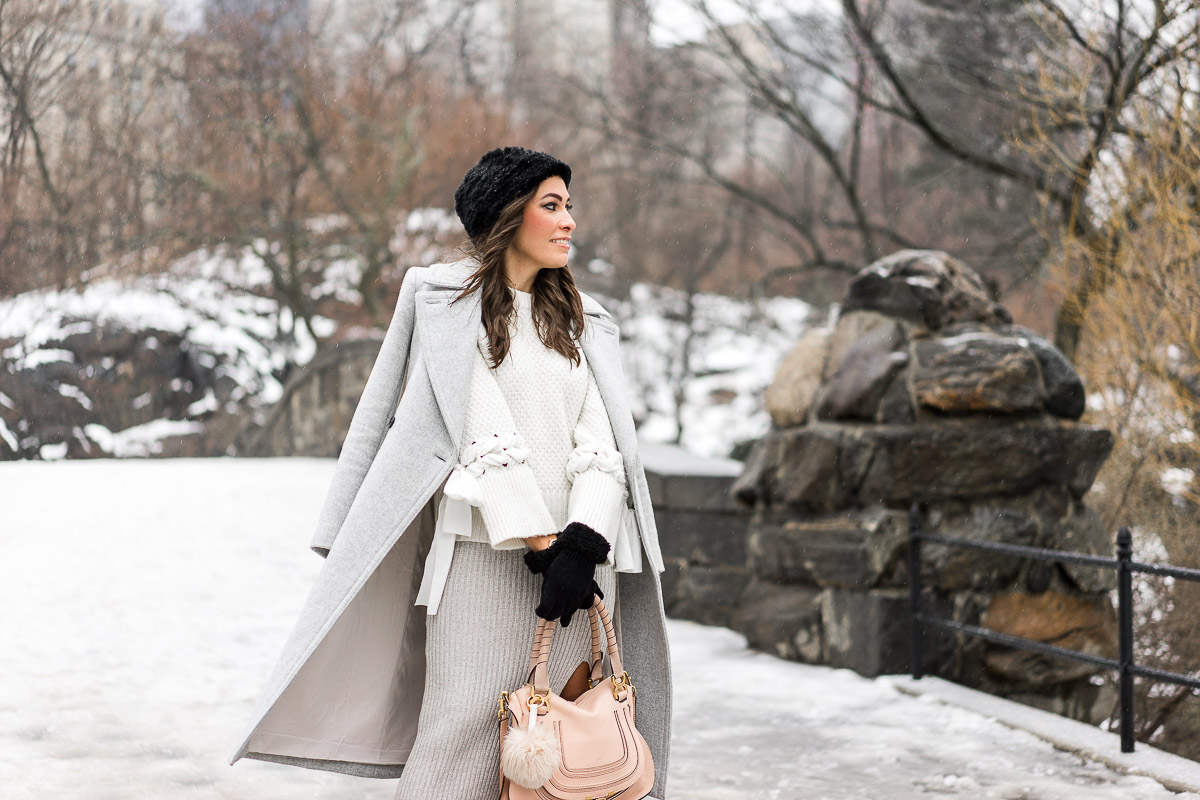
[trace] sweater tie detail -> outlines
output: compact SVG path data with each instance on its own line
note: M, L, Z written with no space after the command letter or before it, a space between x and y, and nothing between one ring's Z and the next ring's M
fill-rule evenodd
M427 615L436 615L449 573L456 541L459 535L469 536L472 528L471 504L460 494L452 495L454 479L454 474L447 482L437 511L434 535L425 563L422 579L414 604L427 606ZM455 471L467 478L466 485L477 492L478 488L468 473ZM464 485L461 481L458 486Z
M494 434L490 437L475 441L463 448L460 457L460 464L455 468L456 472L465 472L474 477L479 477L488 466L507 466L514 463L519 464L525 463L529 456L529 449L522 436L516 432L501 434ZM472 505L479 505L479 502L472 502Z
M576 476L585 471L591 469L610 474L617 482L624 486L626 479L621 455L617 450L603 446L589 445L581 445L574 448L568 458L567 465L567 474L569 482L574 483Z

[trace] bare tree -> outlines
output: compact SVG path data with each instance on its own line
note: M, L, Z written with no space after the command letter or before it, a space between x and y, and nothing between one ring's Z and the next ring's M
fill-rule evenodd
M202 220L181 219L182 231L195 245L215 242L253 252L269 271L273 293L320 344L313 322L321 307L332 301L327 280L331 268L350 269L358 299L340 313L352 316L359 304L376 324L386 316L385 295L406 266L394 241L405 212L432 201L445 205L443 164L462 161L462 141L478 129L504 130L504 119L488 105L445 84L429 60L469 5L440 4L434 17L431 4L399 0L357 9L372 12L356 23L355 36L339 36L331 22L319 20L307 26L289 26L280 9L213 18L208 32L187 41L188 67L180 76L188 94L193 125L179 172L190 177L190 189L209 212Z
M810 10L789 12L746 0L736 0L744 19L736 24L721 23L708 0L690 0L711 25L707 38L673 48L647 70L645 83L650 87L708 86L700 96L708 121L694 126L689 118L635 115L614 98L603 98L612 138L640 145L646 153L680 162L679 175L701 179L752 211L759 229L787 248L763 264L760 279L845 273L896 247L934 247L948 250L1003 281L1008 291L1042 279L1042 260L1056 244L1037 223L1039 207L1051 208L1062 225L1100 254L1110 251L1103 224L1084 200L1095 185L1104 154L1137 138L1123 114L1137 97L1153 97L1172 67L1195 58L1197 30L1195 2L1120 0L1097 12L1091 4L1049 0L1007 0L969 5L931 0L842 0L839 15ZM1102 255L1069 286L1053 322L1059 346L1073 358L1083 312L1106 274ZM1032 137L1045 144L1047 133L1055 149L1033 152L1023 144ZM675 110L664 90L650 103ZM1086 98L1085 109L1063 103L1072 94Z
M45 284L69 285L84 271L117 254L144 247L149 243L147 215L153 212L154 183L147 180L157 108L151 103L165 54L164 35L153 17L129 19L123 6L100 6L39 0L5 0L0 3L0 249L0 292L9 293Z
M1197 8L1194 2L1117 0L1104 6L1046 0L1005 4L1038 24L1044 34L1030 39L1023 66L1010 57L1004 69L985 69L982 63L969 64L963 73L967 86L1013 112L1003 132L1009 147L999 142L966 140L940 120L935 107L922 101L920 89L904 76L894 45L884 40L879 19L864 11L856 0L842 0L845 19L866 50L882 90L866 95L868 102L911 125L927 142L979 171L1032 188L1056 214L1063 232L1084 244L1093 257L1066 289L1055 323L1055 342L1071 359L1075 357L1084 320L1092 297L1107 284L1119 242L1114 240L1104 212L1089 205L1088 197L1100 180L1102 159L1144 136L1129 112L1141 98L1152 101L1172 72L1193 62L1198 44Z

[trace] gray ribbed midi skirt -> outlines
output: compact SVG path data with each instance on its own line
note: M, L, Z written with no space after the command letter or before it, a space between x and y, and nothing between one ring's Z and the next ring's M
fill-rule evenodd
M464 541L457 543L438 613L427 620L426 681L415 744L397 785L396 800L495 800L498 796L498 701L501 691L513 691L526 681L542 578L529 572L522 559L525 549L495 550L489 544ZM579 612L566 629L558 627L553 640L550 664L551 688L558 692L578 664L589 659L590 631L585 612ZM611 564L596 568L596 578L612 615L617 617L616 577Z

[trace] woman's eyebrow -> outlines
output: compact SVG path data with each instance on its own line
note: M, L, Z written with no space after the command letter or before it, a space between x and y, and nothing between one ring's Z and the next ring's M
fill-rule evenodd
M545 199L548 197L552 197L562 202L563 198L556 193L548 193L543 195L541 199Z

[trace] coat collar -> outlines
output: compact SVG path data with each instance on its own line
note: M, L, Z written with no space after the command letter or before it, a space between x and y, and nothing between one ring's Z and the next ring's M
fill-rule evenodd
M422 351L437 402L452 441L459 442L463 430L474 363L474 352L481 323L480 300L477 292L451 303L477 264L472 258L432 265L423 288L416 292L416 320ZM636 450L636 432L628 402L618 344L620 331L611 316L598 302L581 293L585 314L585 329L578 342L595 378L611 424L619 451L627 456Z

